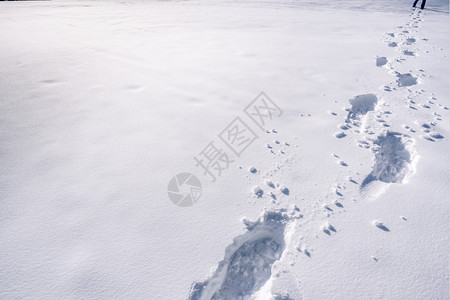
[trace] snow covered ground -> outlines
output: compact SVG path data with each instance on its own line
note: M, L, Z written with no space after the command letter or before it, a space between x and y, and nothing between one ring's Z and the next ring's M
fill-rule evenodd
M101 1L38 1L0 2L0 299L449 299L449 219L450 47L448 1L428 1L427 10L412 10L410 1L313 1L289 0ZM201 167L215 148L221 150L208 174ZM244 129L247 136L235 142L228 139L235 128ZM183 184L179 193L167 193L188 178L192 188ZM254 104L258 102L261 115L254 114Z

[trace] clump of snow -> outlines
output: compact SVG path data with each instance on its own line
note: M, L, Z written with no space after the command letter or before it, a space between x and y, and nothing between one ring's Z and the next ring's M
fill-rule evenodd
M343 130L348 130L350 128L348 124L346 123L342 123L338 125L339 128Z
M269 197L270 197L274 200L276 200L277 199L276 194L272 191L269 192Z
M266 180L265 182L269 187L274 188L275 188L275 184L270 180Z
M416 41L416 39L414 38L409 38L406 40L406 44L409 45L411 45L415 43Z
M340 139L345 137L347 135L342 131L338 131L340 132L336 132L334 135L335 137Z
M440 134L436 132L431 132L430 135L432 138L439 139L443 139L444 137Z
M390 47L396 47L399 45L395 42L391 42L387 45Z
M348 164L344 161L343 160L339 160L338 163L339 164L342 166L348 166Z
M412 51L408 50L404 50L401 52L405 55L410 56L415 56L415 53Z
M324 223L321 227L321 230L328 235L331 235L331 232L336 232L336 229L328 222Z
M332 111L328 110L327 113L333 116L337 116L337 113L336 113Z
M253 193L257 198L261 198L262 197L264 193L263 189L259 186L255 186L253 189Z
M374 220L373 223L373 225L380 229L384 231L390 231L385 225L384 223L378 220Z
M289 195L289 190L286 186L282 185L280 186L279 187L280 192L286 195Z
M300 245L296 247L297 251L303 253L307 256L310 257L311 255L311 254L307 247L302 245Z

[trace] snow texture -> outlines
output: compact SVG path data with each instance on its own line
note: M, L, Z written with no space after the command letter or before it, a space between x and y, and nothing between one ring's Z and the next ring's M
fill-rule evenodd
M256 299L449 299L449 212L450 63L449 0L428 1L425 10L411 8L412 1L394 0L313 0L196 0L178 1L54 0L50 1L0 1L0 299ZM239 117L258 137L238 157L219 136L229 123ZM263 91L281 108L281 117L259 104L260 117L267 120L262 129L244 110ZM225 153L232 161L224 170L210 163L215 180L193 160L201 157L206 164L205 147L213 142L223 163Z

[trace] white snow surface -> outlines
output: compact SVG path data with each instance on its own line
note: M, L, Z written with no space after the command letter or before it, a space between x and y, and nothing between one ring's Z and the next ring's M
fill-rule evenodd
M449 229L450 45L448 1L429 1L425 10L411 8L412 1L306 1L296 0L92 1L0 1L0 299L442 299L449 299ZM168 183L176 174L185 172L193 174L202 182L201 198L190 207L175 206L167 194ZM217 136L238 116L259 136L240 156L234 155ZM212 141L230 156L230 166L213 182L193 160ZM282 111L261 130L243 111L263 91Z

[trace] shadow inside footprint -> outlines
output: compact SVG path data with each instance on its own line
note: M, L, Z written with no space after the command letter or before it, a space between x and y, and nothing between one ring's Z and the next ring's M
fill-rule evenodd
M376 66L380 67L386 65L387 63L388 62L386 57L377 57L376 60Z
M398 86L400 87L416 85L417 83L417 78L413 77L410 73L401 74L401 73L396 72L396 76L398 77L397 82Z
M219 264L216 271L210 278L203 282L196 282L192 285L189 300L195 300L212 299L216 300L223 299L242 299L250 296L257 291L269 280L272 275L272 266L275 261L279 260L285 248L284 229L289 218L281 212L266 212L258 221L254 222L246 221L248 232L240 236L236 237L231 245L227 247L224 258Z
M384 231L389 232L390 231L386 226L382 224L378 224L377 226L376 224L376 227Z
M406 175L410 172L410 165L412 161L411 154L406 147L402 139L401 134L394 132L387 131L386 133L379 136L374 142L375 148L374 147L375 155L375 164L373 167L372 171L363 181L361 185L361 190L373 181L379 181L387 183L401 183Z
M344 208L343 207L342 203L338 202L335 202L335 205L340 208Z
M271 266L279 257L279 251L281 246L274 239L266 238L257 241L245 243L232 255L222 287L213 295L212 299L237 299L244 296L249 295L255 290L259 290L271 276Z

